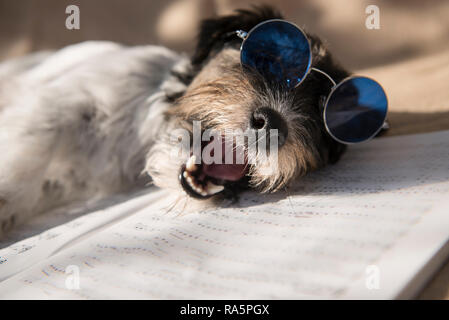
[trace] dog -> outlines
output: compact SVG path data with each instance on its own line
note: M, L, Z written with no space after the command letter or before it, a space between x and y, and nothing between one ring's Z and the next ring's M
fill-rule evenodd
M234 14L202 21L195 52L190 58L159 46L144 46L128 47L108 42L87 42L70 46L55 52L35 54L0 64L0 228L3 233L35 214L74 202L142 189L151 182L160 187L173 189L189 198L216 199L232 197L247 188L262 192L272 192L283 189L305 173L336 162L345 150L345 146L331 138L325 129L320 104L330 89L328 79L317 73L311 74L293 91L283 91L260 77L250 75L242 70L239 52L241 41L235 34L236 30L249 30L263 21L284 18L272 7L260 7L249 10L238 10ZM278 129L277 166L267 172L271 159L249 163L220 165L196 163L189 152L183 157L172 156L177 143L171 138L173 130L182 128L193 134L193 121L200 122L202 132L207 129L219 130ZM318 37L307 33L310 40L314 67L324 70L338 83L350 74L337 64ZM201 142L200 150L206 148L208 143Z

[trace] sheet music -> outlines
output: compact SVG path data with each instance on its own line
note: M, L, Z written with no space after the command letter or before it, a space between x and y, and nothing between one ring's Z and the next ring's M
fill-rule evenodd
M245 193L237 204L206 209L187 214L167 211L167 205L174 200L167 191L150 192L98 212L92 213L0 250L0 298L80 298L211 299L390 298L411 296L417 292L403 292L436 254L442 252L449 238L449 131L435 133L376 139L364 144L352 146L339 163L305 176L287 192L268 195ZM68 288L67 279L74 276L66 271L69 265L79 270L79 289ZM417 291L425 279L420 279L413 290ZM71 228L81 221L85 229ZM31 255L32 259L20 258L24 254ZM98 219L108 216L103 222Z

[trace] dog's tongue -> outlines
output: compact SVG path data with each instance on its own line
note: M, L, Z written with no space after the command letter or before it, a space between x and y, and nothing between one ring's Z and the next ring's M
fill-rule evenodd
M242 164L238 164L236 160L237 158L237 152L243 152L243 150L236 148L232 144L228 145L223 137L222 142L222 164L217 164L213 163L211 164L207 164L203 163L203 173L208 176L213 178L225 180L230 181L237 181L241 179L245 175L247 170L247 166L246 161ZM226 152L230 152L233 153L233 164L225 164L225 158ZM246 160L245 154L242 154L244 160Z
M211 164L209 165L203 164L203 173L209 176L217 179L221 179L231 181L237 181L241 179L245 175L246 171L246 164Z

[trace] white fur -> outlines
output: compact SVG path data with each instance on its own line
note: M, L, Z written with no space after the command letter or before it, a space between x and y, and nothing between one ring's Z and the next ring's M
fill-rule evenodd
M174 68L183 68L189 63L187 59L165 48L153 46L127 47L107 42L87 42L68 47L54 53L42 53L0 64L0 233L29 216L71 201L96 197L129 190L142 185L149 180L140 174L145 166L145 158L164 123L162 113L171 105L166 99L167 90L182 91L186 88L169 73Z

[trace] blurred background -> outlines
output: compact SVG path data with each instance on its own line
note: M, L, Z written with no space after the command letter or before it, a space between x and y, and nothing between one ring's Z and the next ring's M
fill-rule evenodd
M192 51L199 21L203 18L229 13L236 8L248 7L252 4L270 3L280 9L288 19L325 39L339 61L348 69L360 69L391 63L444 49L449 46L449 1L445 0L364 0L273 0L269 1L245 0L50 0L0 0L0 60L38 50L59 48L69 44L87 40L111 40L131 45L140 44L162 44L177 50L188 52ZM69 30L65 28L65 8L71 4L79 5L81 21L81 30ZM365 27L365 8L373 3L380 8L380 30L370 30Z
M129 45L150 44L159 44L190 54L195 46L195 39L201 19L230 13L237 8L247 8L253 5L268 3L281 10L287 19L322 38L337 60L348 70L375 78L383 85L387 92L390 104L390 119L394 125L388 134L399 134L449 129L449 0L443 0L239 0L38 0L0 0L0 61L35 51L61 48L67 45L88 40L110 40ZM80 30L68 30L64 25L68 16L65 12L68 5L77 5L80 10ZM369 29L364 25L368 15L365 11L368 5L377 5L380 11L380 29Z

